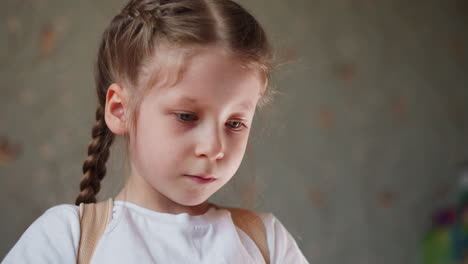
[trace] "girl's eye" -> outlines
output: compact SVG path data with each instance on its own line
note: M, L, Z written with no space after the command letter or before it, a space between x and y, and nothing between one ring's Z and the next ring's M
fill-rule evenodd
M198 120L198 117L195 115L187 113L176 113L177 117L182 121L185 122L189 122Z
M198 119L198 117L196 115L188 113L175 113L175 114L179 120L180 120L183 122L190 122L197 121ZM235 121L229 121L226 123L232 130L236 131L240 131L243 129L242 126L246 128L248 127L243 122L233 120Z
M239 121L228 121L227 124L235 131L239 131L243 129L242 127L243 125L246 129L246 127L244 123Z

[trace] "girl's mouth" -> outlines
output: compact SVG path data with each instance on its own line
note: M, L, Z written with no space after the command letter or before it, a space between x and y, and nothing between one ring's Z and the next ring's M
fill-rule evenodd
M211 177L207 178L202 177L198 176L190 175L183 175L188 177L189 177L189 178L198 183L209 183L215 181L216 179Z

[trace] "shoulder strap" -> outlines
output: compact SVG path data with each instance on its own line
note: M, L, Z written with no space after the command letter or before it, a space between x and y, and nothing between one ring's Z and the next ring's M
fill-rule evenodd
M223 207L213 204L216 208L223 208L230 211L234 224L246 233L255 243L259 249L264 259L266 264L270 264L270 259L265 227L263 222L257 214L252 211L245 209L241 208Z
M87 204L81 203L79 208L80 210L80 226L81 226L79 247L77 259L77 264L89 264L96 247L112 215L113 200L111 199L97 203L93 203Z

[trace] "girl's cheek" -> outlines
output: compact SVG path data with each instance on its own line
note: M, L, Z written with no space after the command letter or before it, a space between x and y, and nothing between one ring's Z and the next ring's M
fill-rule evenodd
M228 145L226 149L230 151L228 152L242 152L245 148L247 143L247 139L248 137L244 135L228 135Z
M185 123L183 123L177 120L174 117L171 123L171 127L173 128L174 133L179 134L177 135L185 134L189 133L195 129L197 127L193 124Z
M160 122L156 122L156 126L159 126L165 130L170 134L171 133L175 134L182 133L188 130L189 127L185 124L177 120L177 116L173 113L167 111L162 113L159 117Z

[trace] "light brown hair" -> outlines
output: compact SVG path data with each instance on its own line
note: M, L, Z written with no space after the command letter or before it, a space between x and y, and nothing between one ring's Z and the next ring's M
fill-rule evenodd
M162 71L169 69L177 69L178 77L183 71L184 61L193 55L196 48L219 47L227 51L253 70L257 70L267 85L273 68L273 54L264 30L255 18L235 1L227 0L131 0L111 22L102 35L95 66L95 82L98 99L98 106L96 112L96 122L92 129L92 139L88 148L88 156L83 165L83 177L80 183L80 192L74 204L96 202L96 196L100 189L100 182L106 174L106 164L115 135L107 127L104 117L107 89L113 83L123 84L131 95L129 105L130 126L134 129L138 114L138 106L147 90L162 80ZM261 107L270 101L272 93L267 87L257 105ZM162 58L172 51L178 55L161 62L155 67L152 58ZM127 134L127 147L129 138Z

